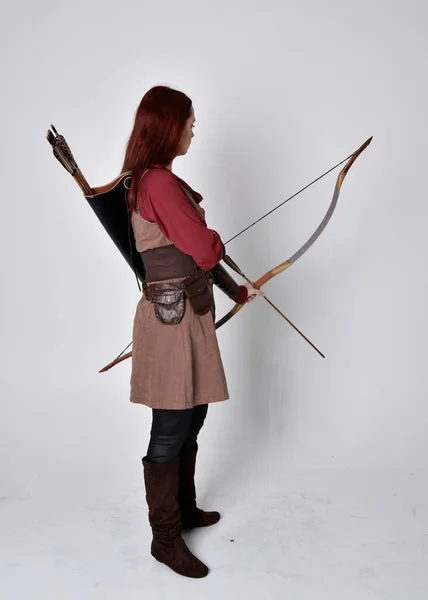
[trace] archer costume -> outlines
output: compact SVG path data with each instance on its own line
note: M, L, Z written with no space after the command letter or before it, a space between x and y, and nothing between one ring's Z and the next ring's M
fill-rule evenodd
M138 183L138 212L132 215L132 230L125 198L133 173L123 173L109 184L100 188L91 188L79 168L63 136L53 126L46 136L56 157L75 179L101 223L138 278L143 282L144 295L137 308L134 324L133 372L131 378L131 400L152 406L153 415L151 437L146 457L142 458L150 523L153 532L152 555L178 573L190 577L204 577L208 572L207 567L191 553L181 536L182 528L209 526L217 522L221 516L216 512L205 512L197 507L194 480L198 434L204 422L209 402L227 399L228 393L214 332L215 307L212 292L212 283L216 284L239 305L247 300L247 288L239 287L218 262L222 258L234 270L245 277L230 257L224 256L224 247L217 233L207 228L203 211L199 205L202 198L183 181L159 165L144 174L143 181ZM343 180L355 160L371 142L371 137L349 157L337 180L333 197L326 216L307 242L289 258L257 280L253 286L258 288L289 267L309 249L325 228L335 209ZM237 311L233 310L219 321L218 327L225 323ZM102 370L106 370L119 361L119 357ZM305 338L322 357L321 352Z
M206 226L205 213L200 204L202 196L167 169L157 166L144 174L140 181L138 197L139 212L132 212L131 216L136 246L141 255L146 271L145 292L138 303L134 319L131 385L130 401L154 408L187 409L197 405L225 400L229 398L226 380L215 331L215 311L212 287L219 277L227 294L238 303L246 302L247 290L244 286L238 286L222 267L217 266L224 254L224 247L218 234ZM208 288L204 294L211 309L203 314L196 314L184 293L174 295L172 290L165 289L158 295L160 300L154 308L150 294L153 283L182 282L188 277L197 275L199 269L202 277L199 281ZM175 309L175 323L163 323L159 313L169 300L170 312ZM214 275L208 275L214 269ZM228 286L224 287L224 278Z
M213 284L218 285L234 302L245 303L248 294L247 287L238 285L219 263L224 255L224 246L218 234L206 226L204 210L199 205L203 197L170 171L157 164L145 172L138 184L138 212L132 211L131 217L136 249L140 253L145 269L142 297L138 303L134 320L130 401L151 406L153 415L150 440L146 456L142 459L150 525L153 535L150 554L179 574L195 578L207 576L208 567L192 554L181 536L182 528L203 527L215 524L221 518L217 511L207 512L197 508L194 478L198 447L197 438L207 413L208 403L229 399L225 375L216 336Z

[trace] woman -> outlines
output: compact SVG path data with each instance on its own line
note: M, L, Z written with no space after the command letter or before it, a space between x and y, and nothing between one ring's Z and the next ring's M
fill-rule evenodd
M184 93L158 85L147 92L140 103L127 147L123 170L132 172L132 186L129 194L131 219L137 249L141 254L146 270L143 294L137 306L133 331L133 347L130 401L150 406L153 414L150 440L146 456L142 459L150 524L153 532L151 555L179 574L190 577L205 577L209 569L190 552L181 536L182 528L213 526L220 518L219 512L205 512L197 507L194 479L198 434L205 420L209 403L227 400L229 396L215 331L215 309L212 288L214 282L236 303L244 303L263 293L247 284L240 287L219 263L224 255L225 249L218 233L207 227L200 203L203 197L171 171L174 157L186 154L192 140L195 115L191 100Z

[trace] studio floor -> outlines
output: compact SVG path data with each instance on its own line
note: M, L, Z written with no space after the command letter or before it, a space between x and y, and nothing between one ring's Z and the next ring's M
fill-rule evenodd
M1 497L1 597L10 600L160 600L165 598L219 600L231 599L354 600L428 600L428 503L424 488L427 478L421 473L349 473L330 472L285 473L275 478L265 473L258 479L245 476L235 480L200 479L199 503L203 508L221 510L223 518L216 526L184 535L193 552L209 566L211 572L204 580L183 579L149 556L150 536L142 485L126 491L118 503L87 503L88 496L75 494L68 502L65 494L61 504L42 492L31 497Z

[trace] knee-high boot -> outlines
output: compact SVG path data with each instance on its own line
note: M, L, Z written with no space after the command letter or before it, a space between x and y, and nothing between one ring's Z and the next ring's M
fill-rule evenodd
M208 575L208 569L205 564L192 554L181 536L181 517L177 500L179 473L179 459L164 463L151 463L143 458L144 476L146 491L146 498L149 510L149 520L153 534L151 549L151 555L160 562L165 564L178 574L194 578L200 578Z
M212 525L218 522L221 514L215 511L209 512L204 511L198 508L196 502L196 492L194 479L195 475L196 458L198 449L197 442L191 449L183 448L180 454L179 479L179 486L178 499L179 507L182 518L182 525L183 529L188 529L196 527L204 527Z

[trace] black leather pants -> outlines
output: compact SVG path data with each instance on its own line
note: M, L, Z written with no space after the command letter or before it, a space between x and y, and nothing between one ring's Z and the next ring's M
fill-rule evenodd
M202 404L189 409L180 410L160 409L152 409L153 414L150 441L145 459L149 462L158 463L168 462L173 460L178 457L182 448L192 448L196 443L198 434L204 423L208 408L208 404Z

